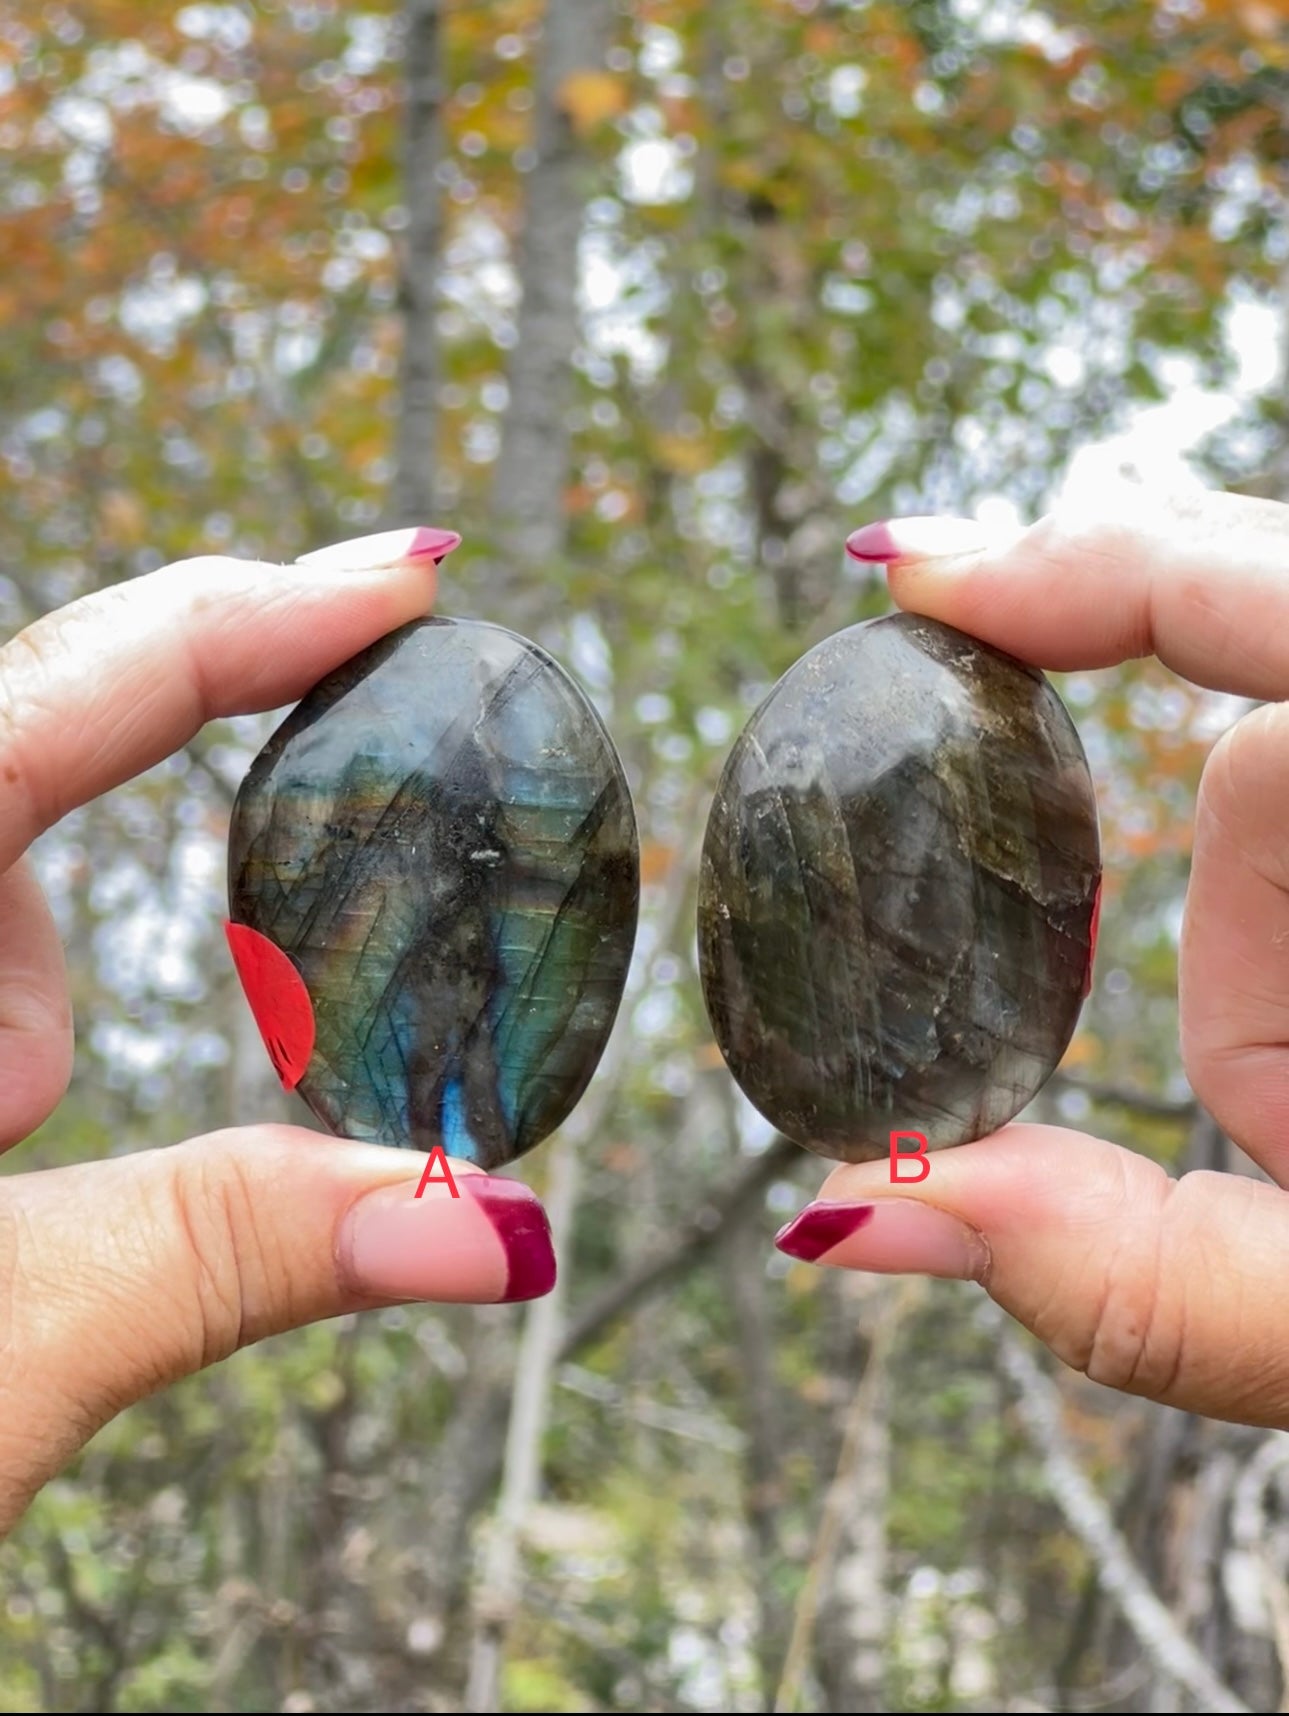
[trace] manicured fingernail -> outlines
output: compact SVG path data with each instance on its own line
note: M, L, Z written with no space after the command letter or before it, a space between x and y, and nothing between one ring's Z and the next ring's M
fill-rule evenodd
M405 561L423 559L436 564L461 543L459 533L428 527L414 527L370 535L333 544L300 556L296 563L326 571L371 571L393 567Z
M432 1180L416 1198L417 1180L377 1188L357 1200L342 1221L337 1242L340 1269L354 1292L375 1298L478 1303L512 1302L541 1296L554 1286L556 1266L545 1212L536 1196L520 1182L458 1172L453 1182L459 1195L453 1198L448 1181Z
M853 532L846 541L846 551L852 558L865 563L891 563L903 560L940 558L976 553L986 549L987 540L979 524L972 520L926 516L875 522Z
M557 1270L547 1213L538 1198L520 1181L469 1175L461 1183L482 1207L492 1223L506 1255L508 1273L506 1289L501 1298L507 1302L525 1301L548 1294L555 1284Z
M934 1206L907 1199L883 1198L870 1203L812 1203L780 1231L775 1242L778 1248L794 1258L839 1267L882 1273L914 1273L957 1279L981 1279L988 1262L988 1250L983 1237L961 1221Z
M778 1248L798 1260L814 1262L869 1223L875 1213L873 1204L855 1204L818 1202L808 1206L780 1230L774 1242Z

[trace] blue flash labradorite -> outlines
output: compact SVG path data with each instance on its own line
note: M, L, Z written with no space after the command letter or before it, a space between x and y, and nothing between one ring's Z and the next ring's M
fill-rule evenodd
M566 673L535 644L490 623L434 618L407 625L355 657L317 685L279 727L252 766L237 797L230 835L230 917L271 940L298 968L312 1004L316 1035L298 1090L318 1118L335 1134L427 1151L437 1146L492 1170L540 1143L573 1109L598 1063L617 1012L632 952L638 905L638 850L632 804L620 762L596 711Z
M1098 822L1091 778L1077 733L1055 690L1040 673L941 623L900 613L835 634L804 657L776 685L737 740L716 790L702 856L699 899L699 963L709 1015L724 1059L754 1106L790 1137L823 1155L854 1162L886 1155L892 1130L920 1131L934 1148L981 1138L1012 1118L1033 1098L1059 1062L1077 1023L1090 967L1100 873Z

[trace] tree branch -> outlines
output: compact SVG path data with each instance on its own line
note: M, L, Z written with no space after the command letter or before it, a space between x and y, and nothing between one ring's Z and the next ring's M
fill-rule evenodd
M985 1321L1000 1331L1000 1363L1016 1393L1018 1413L1042 1466L1052 1495L1070 1527L1096 1565L1101 1583L1140 1645L1161 1672L1187 1691L1202 1711L1247 1713L1249 1708L1217 1675L1185 1636L1136 1563L1127 1544L1115 1526L1108 1507L1075 1458L1061 1424L1060 1401L1056 1391L1018 1335L1005 1325L1003 1314L988 1302L981 1310Z
M888 1301L873 1334L865 1367L857 1385L847 1417L834 1476L825 1499L806 1576L796 1604L791 1636L773 1706L775 1712L788 1712L796 1707L814 1636L817 1615L826 1580L836 1558L870 1416L876 1410L894 1343L903 1323L925 1291L925 1282L918 1279L904 1282L896 1295Z
M747 1164L719 1202L705 1200L668 1246L646 1257L631 1270L583 1306L567 1324L557 1357L563 1363L600 1338L613 1323L637 1309L640 1304L699 1264L710 1261L716 1249L740 1223L749 1206L759 1201L773 1181L791 1173L807 1155L789 1140L780 1136L760 1155Z
M1058 1071L1052 1075L1049 1086L1059 1092L1063 1090L1080 1092L1096 1103L1127 1108L1145 1116L1175 1120L1193 1120L1199 1110L1194 1097L1180 1100L1161 1097L1135 1087L1090 1079Z
M522 1533L540 1486L542 1444L549 1415L551 1384L562 1314L562 1296L558 1282L555 1289L528 1309L516 1364L499 1502L486 1545L476 1596L476 1622L463 1709L474 1712L496 1712L499 1708L500 1678L508 1632L518 1605L522 1572ZM566 1252L578 1195L579 1163L574 1141L565 1129L552 1148L546 1203L555 1251Z
M501 1493L479 1585L478 1622L472 1645L465 1706L470 1711L489 1712L496 1710L506 1638L518 1605L522 1572L522 1529L540 1487L541 1447L548 1415L553 1373L562 1356L563 1281L553 1292L529 1307L518 1356L503 1465ZM628 1049L631 1039L625 1019L620 1019L601 1066L599 1079L575 1114L561 1130L551 1151L547 1205L553 1245L558 1256L569 1255L578 1190L581 1149L599 1134L617 1102L629 1066ZM659 944L670 947L678 932L693 864L674 864L659 926Z

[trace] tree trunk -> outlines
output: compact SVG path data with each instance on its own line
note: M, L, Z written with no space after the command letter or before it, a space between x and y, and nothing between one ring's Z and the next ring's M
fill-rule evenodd
M534 122L535 163L529 179L518 265L521 296L516 342L509 370L509 399L493 485L499 546L518 570L533 572L563 547L566 521L563 500L568 458L567 387L578 332L577 300L578 250L585 199L578 181L578 145L561 97L569 74L599 61L610 10L603 0L550 0L545 13ZM474 1710L498 1709L507 1634L518 1603L524 1523L540 1488L542 1439L562 1332L562 1301L557 1293L531 1307L526 1316L509 1422L501 1497L479 1580L465 1707ZM571 1243L578 1180L574 1125L554 1142L549 1159L552 1240L559 1256ZM529 629L527 614L536 612L540 586L535 575L518 588L501 577L491 581L495 599L505 595L508 618L521 630Z
M787 1617L777 1578L781 1556L779 1525L785 1491L782 1462L785 1446L782 1404L775 1372L776 1329L767 1289L762 1204L749 1202L742 1212L721 1257L736 1334L742 1414L747 1431L744 1459L745 1512L755 1562L750 1574L757 1605L758 1632L756 1650L760 1671L763 1708L770 1709L787 1641ZM724 1129L732 1163L737 1166L732 1093L722 1085L715 1123Z
M389 506L391 526L432 522L434 450L438 373L436 326L436 293L442 226L441 192L436 173L442 154L441 9L440 0L406 0L404 156L404 198L408 219L399 301L404 324L395 437L395 475Z
M569 76L601 65L612 9L604 0L548 0L537 83L534 140L536 162L529 177L518 263L522 296L508 378L510 396L494 478L493 498L497 548L511 563L527 569L540 567L562 551L566 527L563 499L568 473L572 360L579 335L577 294L580 238L587 195L579 143L562 97ZM529 587L521 595L534 612L539 592Z
M839 1496L837 1552L821 1598L819 1634L816 1647L819 1675L832 1708L852 1712L884 1711L890 1708L885 1689L891 1616L889 1589L887 1522L891 1483L890 1377L888 1364L870 1352L871 1372L866 1372L867 1405L855 1428L853 1464L849 1482ZM839 1284L845 1301L853 1302L865 1326L878 1327L899 1301L899 1283L861 1278Z

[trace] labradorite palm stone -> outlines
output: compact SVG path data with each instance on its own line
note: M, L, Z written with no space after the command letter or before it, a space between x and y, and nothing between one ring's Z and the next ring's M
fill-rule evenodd
M401 628L335 671L304 697L254 762L237 797L230 838L231 919L268 937L297 966L312 1004L317 1035L298 1089L317 1117L337 1135L429 1151L436 1145L491 1170L535 1146L571 1112L598 1063L619 1006L633 947L638 903L638 852L632 803L620 763L596 712L567 674L535 644L492 624L433 617Z
M1075 729L1058 695L1040 673L938 622L900 613L852 627L811 650L779 681L751 719L727 761L712 808L701 862L698 947L704 993L718 1044L736 1080L760 1112L793 1139L825 1156L856 1161L887 1155L892 1129L922 1132L932 1148L981 1138L1019 1113L1053 1072L1075 1029L1090 965L1100 867L1097 813L1089 770Z

